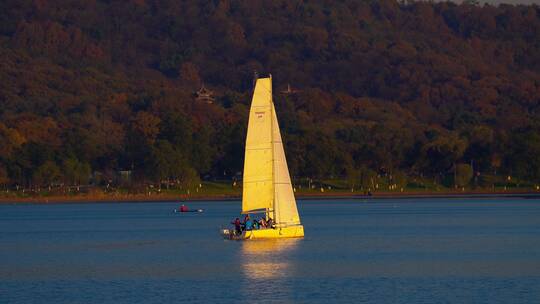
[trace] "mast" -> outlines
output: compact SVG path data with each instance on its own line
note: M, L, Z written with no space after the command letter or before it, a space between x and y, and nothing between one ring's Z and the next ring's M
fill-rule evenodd
M269 74L270 82L270 98L271 96L270 102L271 106L270 107L270 111L271 135L271 141L272 151L271 149L272 157L272 174L273 194L272 206L273 212L273 220L277 222L279 211L278 203L276 205L277 192L278 190L276 186L276 172L277 168L276 164L275 151L274 142L275 144L274 124L275 110L273 102L272 86L273 88L272 80L272 76L273 75Z

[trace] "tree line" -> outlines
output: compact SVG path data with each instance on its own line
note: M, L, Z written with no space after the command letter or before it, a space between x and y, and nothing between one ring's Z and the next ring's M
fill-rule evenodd
M243 166L243 152L254 70L262 75L272 73L274 81L274 100L284 140L290 171L294 177L330 178L339 177L360 182L371 174L386 174L397 181L425 175L441 183L466 184L475 176L511 175L529 181L540 181L540 8L536 5L486 5L383 0L301 1L209 1L143 0L119 1L90 0L24 1L7 0L0 2L0 185L25 187L58 184L107 184L122 171L129 171L132 183L159 182L186 185L202 179L238 179ZM213 92L214 103L198 101L196 93L203 85Z

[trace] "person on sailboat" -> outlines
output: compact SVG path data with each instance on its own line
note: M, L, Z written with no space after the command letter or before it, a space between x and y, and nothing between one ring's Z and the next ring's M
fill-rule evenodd
M247 216L247 221L246 219L244 226L245 224L245 230L250 231L248 230L253 230L253 222L249 216Z
M246 230L246 224L249 219L250 221L250 217L249 214L246 214L244 217L243 221L242 222L242 226L243 230Z
M256 230L260 229L260 225L258 220L254 219L253 222L253 229Z
M274 222L272 218L269 218L267 222L267 227L272 228L274 228Z
M267 224L265 219L263 216L259 221L260 229L264 229L267 228Z
M235 222L231 222L235 227L235 233L238 235L240 235L242 231L240 219L238 217L233 221Z

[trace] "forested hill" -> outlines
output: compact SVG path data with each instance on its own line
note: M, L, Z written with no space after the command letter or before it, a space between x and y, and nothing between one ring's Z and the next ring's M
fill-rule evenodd
M299 177L357 176L366 172L442 178L454 174L456 163L461 171L485 174L513 175L528 180L540 180L540 8L536 6L498 6L428 2L293 0L272 1L84 0L47 1L3 0L0 4L0 184L38 185L87 183L91 172L109 179L120 171L131 170L136 181L155 181L167 179L228 178L242 171L244 141L254 73L273 75L275 101L292 176ZM204 85L216 100L211 104L197 99L195 93Z

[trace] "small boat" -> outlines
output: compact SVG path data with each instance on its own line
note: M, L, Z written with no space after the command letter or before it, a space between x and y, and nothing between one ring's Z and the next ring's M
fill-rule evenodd
M200 213L204 212L204 209L196 209L192 210L182 211L178 209L174 209L174 213Z
M174 208L174 213L201 213L205 211L202 209L190 209L186 206L182 204L179 208L175 209Z
M227 239L243 240L254 239L297 238L304 236L304 229L301 223L294 195L275 109L272 99L272 81L271 75L267 78L257 79L250 110L246 142L243 181L242 214L257 214L267 222L271 220L274 224L267 228L244 231L238 235L234 229L221 229L220 234Z

